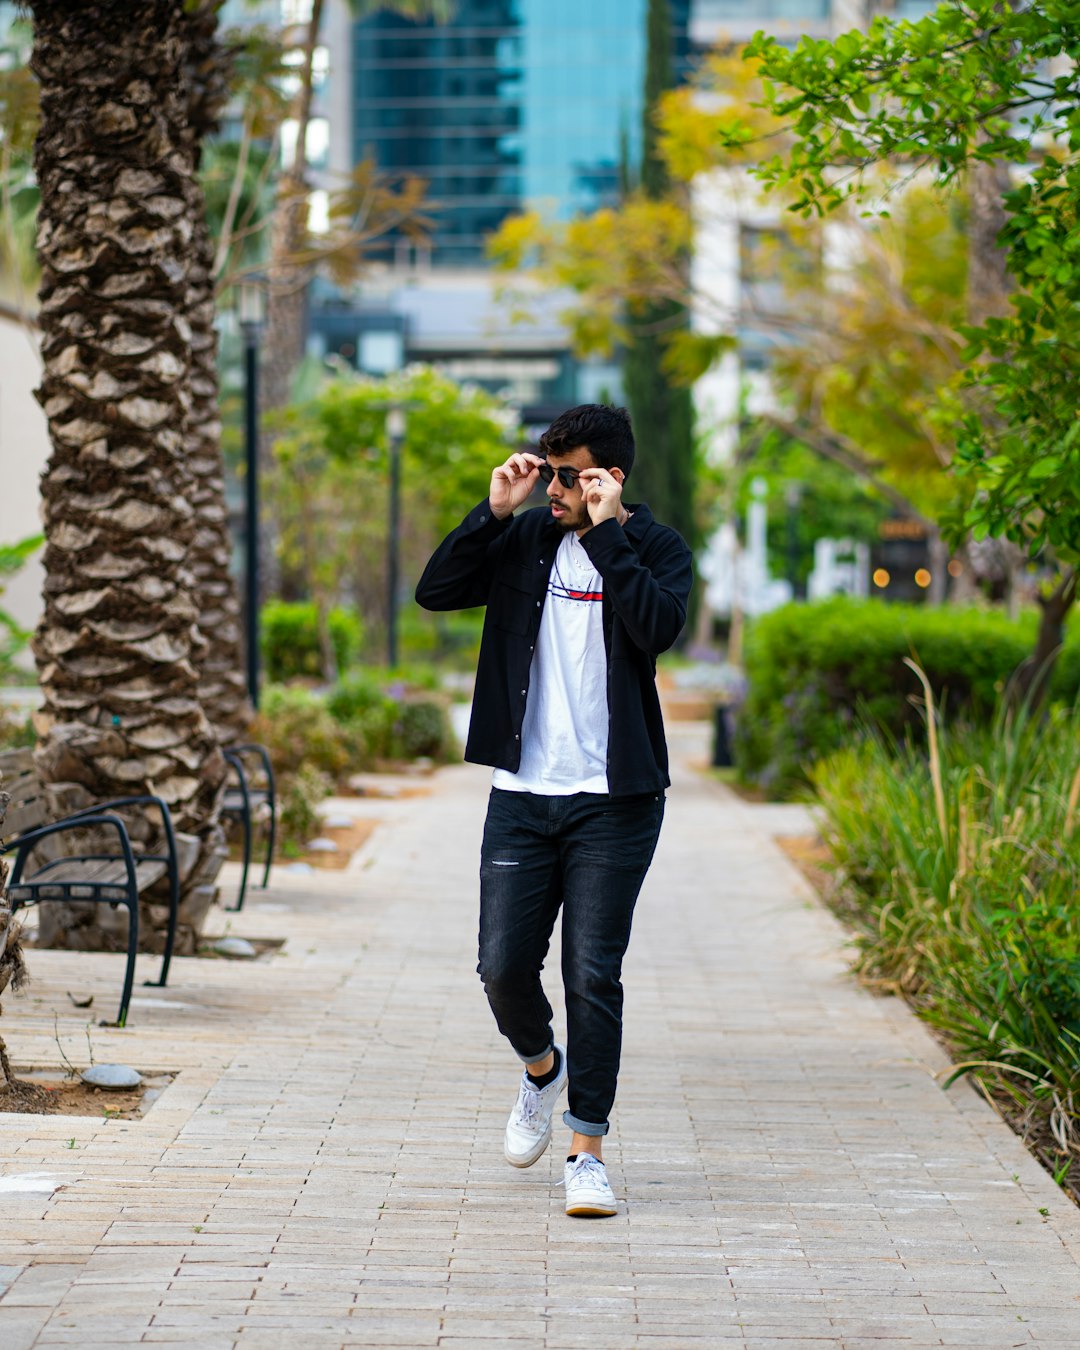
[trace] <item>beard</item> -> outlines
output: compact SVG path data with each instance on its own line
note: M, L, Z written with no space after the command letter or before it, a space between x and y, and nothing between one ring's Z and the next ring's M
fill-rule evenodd
M566 514L554 520L556 525L565 533L585 528L591 525L591 518L586 507L582 501L576 510L567 509Z

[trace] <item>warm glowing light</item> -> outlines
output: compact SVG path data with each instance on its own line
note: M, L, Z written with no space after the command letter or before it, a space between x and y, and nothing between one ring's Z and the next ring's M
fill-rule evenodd
M914 580L919 587L924 589L929 587L932 580L931 574L926 568L920 568L915 572Z
M947 568L949 575L955 578L961 576L964 571L964 564L958 559L952 559L948 564Z
M886 588L890 581L890 574L885 568L878 568L873 573L872 578L874 585L880 588Z

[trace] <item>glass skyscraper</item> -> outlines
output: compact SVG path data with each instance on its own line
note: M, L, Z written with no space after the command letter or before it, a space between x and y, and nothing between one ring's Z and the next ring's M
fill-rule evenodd
M645 0L459 0L448 25L416 24L384 12L357 22L353 29L353 151L356 159L369 155L388 173L414 173L426 179L435 222L430 243L435 266L469 266L483 262L485 237L513 212L534 207L562 219L614 200L618 189L620 157L624 148L632 163L639 159L645 48ZM676 68L686 68L690 0L671 0Z

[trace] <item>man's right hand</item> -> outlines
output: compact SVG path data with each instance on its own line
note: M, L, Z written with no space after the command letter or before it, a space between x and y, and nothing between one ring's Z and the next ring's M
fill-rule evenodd
M493 470L489 494L489 500L492 513L497 519L505 519L528 498L538 478L538 469L544 460L528 451L512 454L504 463Z

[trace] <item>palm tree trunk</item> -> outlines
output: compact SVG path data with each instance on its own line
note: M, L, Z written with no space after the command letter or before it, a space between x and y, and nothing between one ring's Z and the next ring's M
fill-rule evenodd
M39 392L54 448L41 482L46 535L44 613L33 643L45 705L38 717L38 768L47 783L77 783L93 798L152 792L170 803L178 829L199 838L201 854L185 885L205 893L220 862L218 811L226 764L198 696L199 614L190 557L197 527L186 437L192 410L193 341L189 320L194 228L201 206L186 130L188 114L183 82L185 0L33 0L34 50L31 64L41 89L41 122L34 155L39 188L40 318L44 372Z
M188 461L192 479L190 498L197 523L189 558L199 610L199 628L205 645L198 661L199 699L222 745L244 737L252 717L245 686L238 587L229 567L231 551L222 456L214 292L215 252L201 200L194 216L186 308L191 330L191 405L188 420ZM228 96L231 56L219 40L217 28L221 0L202 0L186 14L185 86L188 98L187 130L194 169L198 170L205 138L215 131Z

